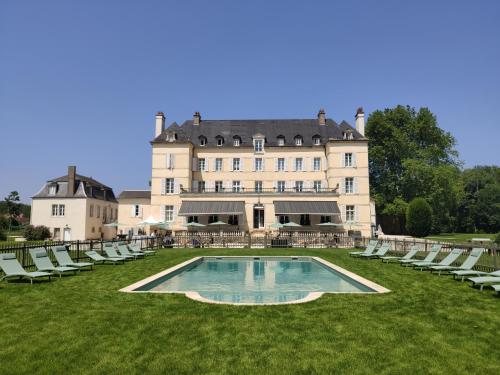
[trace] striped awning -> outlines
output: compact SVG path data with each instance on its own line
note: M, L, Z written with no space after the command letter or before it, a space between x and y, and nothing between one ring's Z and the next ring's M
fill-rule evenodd
M300 214L332 215L340 215L340 211L337 202L333 201L274 201L275 214L279 215Z
M178 215L182 216L203 215L239 215L244 213L245 211L244 201L183 201L180 208Z

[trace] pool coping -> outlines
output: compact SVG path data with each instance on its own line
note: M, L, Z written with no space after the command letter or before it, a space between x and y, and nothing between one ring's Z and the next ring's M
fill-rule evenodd
M318 299L325 294L346 294L369 295L385 293L391 292L390 290L365 278L345 269L325 260L319 257L309 256L259 256L256 258L305 258L312 259L325 266L334 270L374 291L375 292L311 292L304 298L292 301L264 303L247 303L249 302L239 303L213 300L203 297L196 291L157 291L135 290L145 285L171 273L176 272L206 258L255 258L255 256L198 256L176 265L121 289L118 291L128 293L145 293L168 294L183 294L187 297L198 302L240 306L258 306L281 305L285 305L305 303Z

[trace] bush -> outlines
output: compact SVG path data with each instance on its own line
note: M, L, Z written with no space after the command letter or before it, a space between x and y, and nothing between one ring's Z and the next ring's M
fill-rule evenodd
M9 227L9 219L4 216L0 214L0 230L7 230Z
M498 245L500 245L500 231L496 236L494 240L494 242Z
M414 198L409 204L407 208L406 215L406 228L409 234L416 237L425 237L429 235L432 227L432 209L425 199L421 198Z
M28 225L25 229L24 235L25 239L30 241L43 240L49 239L51 236L50 229L45 226L36 226Z
M6 234L2 228L0 228L0 241L6 241L7 237Z

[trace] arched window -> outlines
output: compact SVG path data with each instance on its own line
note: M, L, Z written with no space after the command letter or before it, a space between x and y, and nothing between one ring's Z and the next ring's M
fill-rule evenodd
M294 138L294 144L297 146L302 146L303 144L303 140L302 136L298 135L297 134Z
M237 135L236 134L233 138L233 146L238 147L241 145L241 137L240 137Z
M224 144L224 138L221 136L219 135L215 137L216 141L216 145L219 146L223 146Z
M205 146L207 143L207 138L204 136L199 136L199 145L201 146Z
M315 135L312 137L313 145L320 145L321 143L321 137L319 135Z
M278 146L284 146L285 144L285 137L283 135L279 135L277 138L277 142Z

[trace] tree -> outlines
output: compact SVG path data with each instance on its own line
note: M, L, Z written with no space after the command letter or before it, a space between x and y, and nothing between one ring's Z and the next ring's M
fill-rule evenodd
M13 220L21 213L21 208L20 199L19 195L17 191L12 191L4 200L6 204L7 209L7 213L9 217L10 221L9 226L9 231L10 231L12 224Z
M414 198L409 204L407 208L406 217L406 228L409 234L416 237L426 237L430 233L432 226L432 209L425 199L421 198Z

